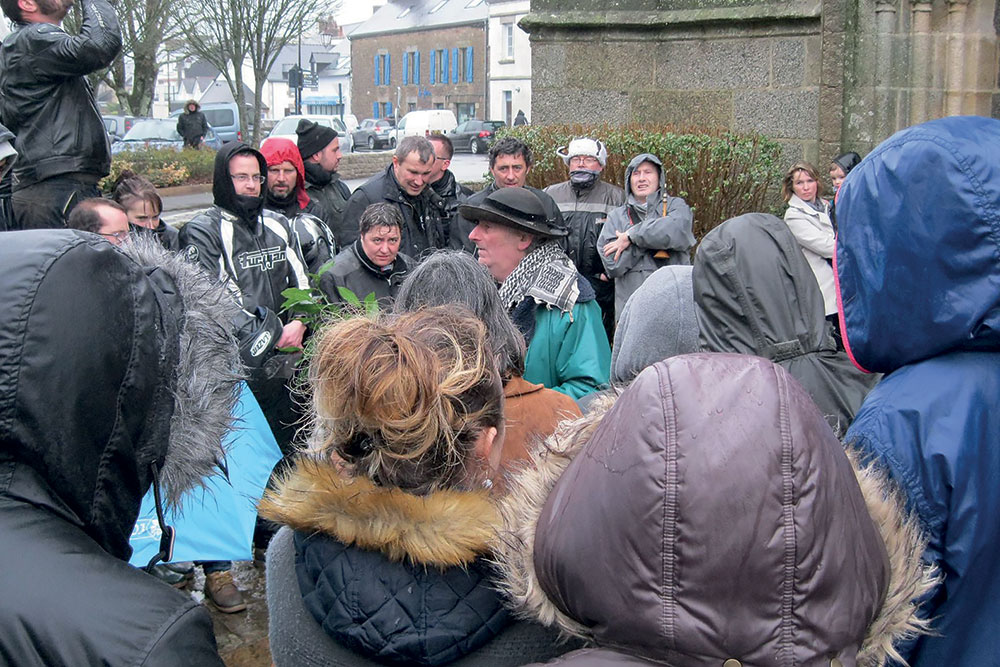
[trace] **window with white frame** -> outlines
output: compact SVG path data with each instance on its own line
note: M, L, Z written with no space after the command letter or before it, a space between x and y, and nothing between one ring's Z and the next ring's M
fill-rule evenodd
M503 60L514 60L514 25L513 21L502 23L501 30L501 39L502 37L501 51Z

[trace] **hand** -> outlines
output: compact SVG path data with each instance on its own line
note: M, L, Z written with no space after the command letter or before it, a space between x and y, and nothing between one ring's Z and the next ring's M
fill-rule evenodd
M609 282L609 278L608 277L605 273L601 273L599 277L600 280L604 282Z
M617 238L613 241L606 244L603 249L604 255L607 256L614 253L613 261L617 262L624 251L626 249L631 245L631 242L627 232L616 232Z
M294 320L283 326L282 334L276 345L277 348L285 348L292 347L301 349L303 344L303 339L306 329L305 324L298 320Z

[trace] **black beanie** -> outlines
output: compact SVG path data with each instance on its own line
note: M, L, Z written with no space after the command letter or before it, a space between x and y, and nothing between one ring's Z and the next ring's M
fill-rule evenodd
M301 119L297 125L296 132L298 139L298 149L304 161L324 149L328 144L338 137L337 131L331 128L320 125L308 119Z

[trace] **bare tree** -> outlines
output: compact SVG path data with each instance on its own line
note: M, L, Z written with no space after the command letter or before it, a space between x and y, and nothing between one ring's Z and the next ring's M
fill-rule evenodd
M159 69L157 54L163 41L169 37L175 25L172 19L177 0L119 0L115 5L122 31L123 48L109 68L96 73L91 78L92 83L104 82L114 91L123 111L132 115L141 116L151 116L152 101ZM64 23L67 32L77 33L82 19L81 8L75 4L74 11L67 16ZM126 61L132 62L132 79L129 87Z
M316 25L321 11L327 12L334 11L342 4L342 0L274 0L251 2L244 0L217 0L209 6L196 0L183 0L186 8L182 24L189 50L221 70L240 110L240 122L243 136L248 136L242 65L248 61L252 70L254 100L252 118L260 119L263 88L266 78L282 49ZM252 141L255 146L259 142L260 123L254 122Z

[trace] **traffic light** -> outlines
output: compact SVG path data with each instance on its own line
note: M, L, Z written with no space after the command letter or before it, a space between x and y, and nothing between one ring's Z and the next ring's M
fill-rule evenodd
M293 65L287 72L288 83L288 87L297 89L302 87L302 71L297 65Z

